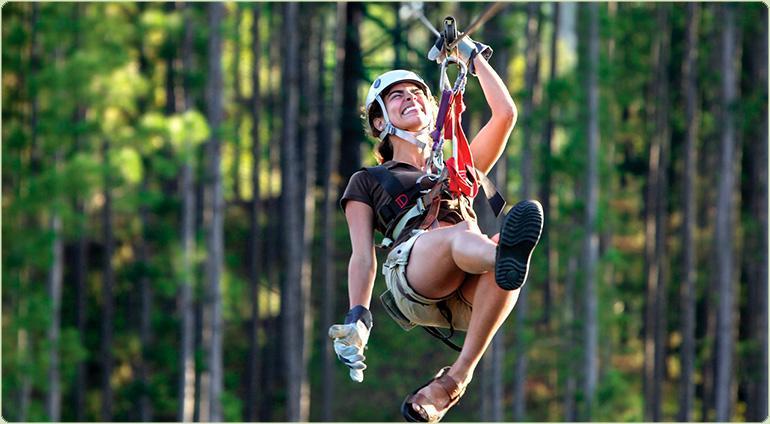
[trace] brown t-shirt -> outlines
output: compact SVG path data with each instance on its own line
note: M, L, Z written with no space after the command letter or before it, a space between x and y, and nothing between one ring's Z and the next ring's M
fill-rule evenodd
M375 177L365 170L360 170L352 176L339 203L344 211L347 201L354 200L362 202L370 206L376 215L379 208L390 202L391 198L385 189L380 185ZM388 161L383 164L406 189L413 187L424 172L410 164L393 161ZM442 199L437 220L453 224L463 221L463 217L457 209L459 205L457 201L452 202L449 198L444 199L442 195ZM406 235L422 221L416 218L402 231L398 241L402 241ZM471 207L473 201L464 198L460 201L468 202L466 210L475 222L475 215ZM375 229L384 235L386 230L376 217L374 223Z

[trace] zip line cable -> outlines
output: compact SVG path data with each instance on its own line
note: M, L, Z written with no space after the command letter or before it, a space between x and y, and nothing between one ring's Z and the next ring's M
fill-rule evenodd
M456 47L457 45L464 37L469 36L477 30L482 25L500 11L507 4L503 2L496 2L487 7L485 11L472 23L465 32L460 33L454 41L445 48L450 51ZM413 13L417 12L417 17L435 36L439 37L441 34L430 22L423 13L421 8L412 7Z
M447 46L447 50L452 51L462 39L464 37L468 36L474 32L482 25L488 20L496 14L505 4L501 2L497 2L487 7L487 9L470 25L466 31L458 35L457 39Z

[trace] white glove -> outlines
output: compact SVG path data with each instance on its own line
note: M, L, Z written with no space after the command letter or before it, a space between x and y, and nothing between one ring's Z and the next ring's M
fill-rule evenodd
M475 69L473 60L480 53L487 61L491 56L493 52L492 48L482 43L476 42L467 36L462 38L456 47L458 58L466 64L471 75L475 75ZM447 53L446 48L446 41L443 33L438 39L427 55L428 59L440 63L443 61Z
M349 376L352 380L358 382L363 382L363 372L366 368L364 361L366 356L362 355L367 343L372 325L372 319L370 311L360 304L351 309L346 316L345 324L340 324L332 325L329 329L329 337L333 339L334 350L338 357L344 364L350 368Z

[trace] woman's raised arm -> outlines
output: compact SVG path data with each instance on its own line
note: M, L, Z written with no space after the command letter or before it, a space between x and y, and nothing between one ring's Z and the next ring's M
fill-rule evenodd
M470 147L474 160L475 167L484 173L488 173L503 152L508 139L517 119L517 108L504 83L495 71L481 55L477 55L474 60L475 69L484 94L492 113L491 118L472 140Z

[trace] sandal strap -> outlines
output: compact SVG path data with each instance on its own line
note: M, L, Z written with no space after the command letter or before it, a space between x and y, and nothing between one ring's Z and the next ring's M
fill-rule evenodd
M419 405L428 416L427 419L430 422L440 421L447 412L459 401L460 397L464 394L466 387L461 387L453 378L448 375L449 367L445 367L440 370L433 379L405 399L406 404L411 405ZM441 411L437 411L435 415L431 415L421 406L426 404L434 405L433 401L417 391L434 383L437 383L447 395L449 402L443 407Z
M434 380L446 393L450 400L450 402L456 400L461 395L463 391L459 384L451 377L447 373Z

